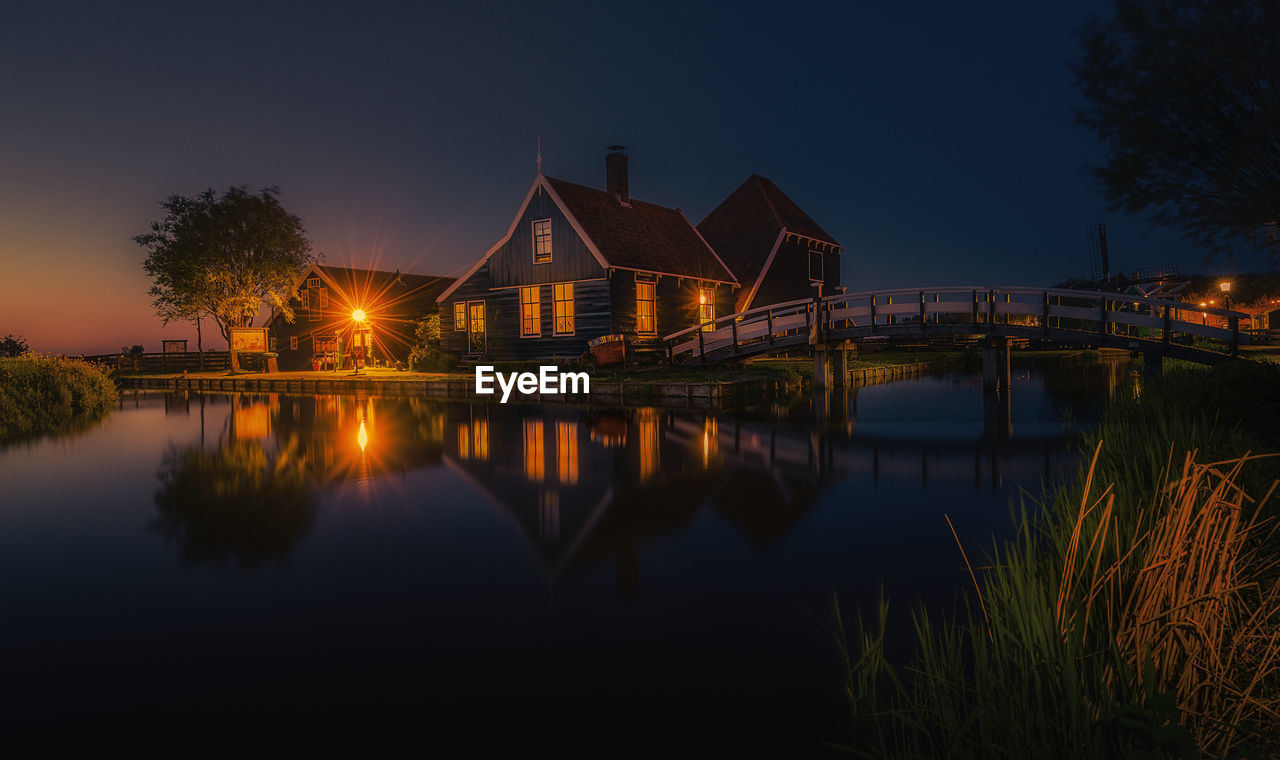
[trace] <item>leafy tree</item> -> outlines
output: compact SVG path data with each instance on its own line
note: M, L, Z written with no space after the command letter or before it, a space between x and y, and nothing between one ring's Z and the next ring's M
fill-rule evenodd
M4 357L8 358L24 356L29 350L29 345L23 337L10 334L0 340L0 357Z
M1153 221L1181 229L1184 238L1217 253L1229 250L1229 241L1238 240L1263 250L1274 259L1280 255L1280 78L1280 7L1265 0L1116 0L1116 15L1107 22L1093 20L1079 31L1085 55L1072 67L1087 104L1076 113L1078 123L1094 131L1107 149L1105 162L1093 170L1114 210L1148 215Z
M151 231L133 239L148 252L143 267L152 280L151 294L157 315L166 323L177 318L197 324L199 350L203 351L199 328L201 317L213 318L224 338L229 339L229 328L251 326L265 303L292 323L294 314L288 303L298 274L315 259L299 217L288 213L278 201L279 190L271 187L253 195L243 187L230 187L219 198L211 188L194 197L172 196L160 205L167 211L163 219L151 223Z

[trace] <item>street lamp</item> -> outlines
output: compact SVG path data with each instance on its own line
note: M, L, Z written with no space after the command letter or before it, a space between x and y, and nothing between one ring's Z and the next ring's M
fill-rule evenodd
M1230 302L1229 295L1232 284L1230 280L1222 280L1219 284L1220 289L1224 296L1224 303L1226 309L1230 310Z
M366 320L366 314L363 309L353 309L352 318L356 325L357 332ZM363 355L353 356L353 364L354 370L353 375L359 375L360 365L363 359ZM355 344L355 331L353 331L353 349ZM365 350L365 346L361 345L361 354Z

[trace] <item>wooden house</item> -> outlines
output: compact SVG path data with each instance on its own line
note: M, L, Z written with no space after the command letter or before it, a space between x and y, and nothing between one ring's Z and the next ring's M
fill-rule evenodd
M769 179L753 174L698 224L698 230L737 277L742 286L735 301L733 312L810 297L814 283L821 285L823 294L831 294L841 285L840 260L842 246Z
M453 278L313 264L300 276L291 305L296 316L292 324L276 313L268 322L270 338L281 370L309 369L314 361L331 370L339 352L347 359L359 357L370 363L392 364L406 361L413 343L418 320L438 311L437 296L454 282Z
M505 235L440 297L443 344L451 352L490 359L536 359L578 357L593 338L620 333L633 343L656 345L662 336L732 313L738 281L680 210L630 197L627 156L618 145L606 157L606 190L601 190L546 176L539 170Z

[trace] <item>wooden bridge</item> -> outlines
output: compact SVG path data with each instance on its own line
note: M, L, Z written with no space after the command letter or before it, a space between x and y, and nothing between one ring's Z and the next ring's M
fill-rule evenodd
M812 344L821 366L823 350L874 336L920 340L936 335L980 335L992 339L992 348L1004 347L1003 362L1007 367L1007 339L1018 337L1042 339L1053 343L1116 348L1143 352L1158 373L1163 356L1211 365L1238 356L1239 345L1249 337L1238 329L1244 313L1138 296L1068 289L947 287L924 290L906 289L845 293L775 304L723 317L664 337L670 363L731 361ZM1227 326L1210 325L1211 320Z

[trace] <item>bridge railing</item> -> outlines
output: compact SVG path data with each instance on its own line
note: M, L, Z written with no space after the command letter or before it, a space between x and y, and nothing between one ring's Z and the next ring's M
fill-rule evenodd
M950 287L926 289L897 289L835 294L817 300L805 299L762 307L709 321L664 337L670 360L727 358L744 353L760 353L778 344L793 345L827 336L846 337L909 332L925 333L945 325L951 333L969 326L971 332L981 333L988 324L1036 329L1049 338L1052 331L1158 340L1164 343L1195 344L1208 340L1223 344L1224 352L1233 354L1249 337L1238 328L1244 313L1138 296L1077 290L1018 287Z

